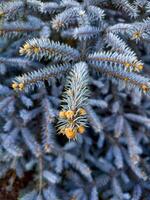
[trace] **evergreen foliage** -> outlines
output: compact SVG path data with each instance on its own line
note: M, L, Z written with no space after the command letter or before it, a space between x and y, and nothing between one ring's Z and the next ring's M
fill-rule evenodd
M18 177L23 177L28 170L33 172L33 180L29 180L29 186L20 192L18 200L109 200L150 200L150 102L150 72L149 68L150 62L150 2L146 0L43 0L1 0L0 5L0 126L0 178L4 177L9 170L13 169Z

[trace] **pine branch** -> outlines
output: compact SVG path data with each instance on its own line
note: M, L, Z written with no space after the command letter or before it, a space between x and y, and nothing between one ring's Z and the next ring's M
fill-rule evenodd
M137 59L134 50L133 52L127 44L126 44L124 40L123 40L117 35L113 33L109 32L109 33L105 35L105 42L106 42L108 47L112 47L112 50L119 53L127 55L129 54L136 59Z
M60 3L61 6L67 8L75 6L80 6L80 3L75 0L68 0L70 1L66 0L62 0Z
M91 6L88 6L87 10L88 8L89 21L91 22L98 21L102 21L104 18L105 17L104 10L103 10L100 8L99 7L90 5Z
M134 56L132 52L127 54L123 54L115 52L95 52L95 53L88 55L88 59L87 57L89 64L95 65L94 64L108 67L108 65L111 69L111 67L122 68L126 69L128 71L141 71L143 69L143 65L139 60L138 62L137 57Z
M53 59L59 61L59 60L68 61L73 61L78 59L79 57L79 52L75 49L71 48L69 45L61 44L58 42L51 41L48 39L43 38L37 39L39 38L35 38L31 40L29 40L27 41L21 49L20 47L20 54L23 55L24 55L41 60L43 57L47 59Z
M77 7L73 7L75 8L69 8L64 11L61 13L57 15L56 16L52 21L52 28L58 31L63 28L67 27L71 24L75 24L77 21L78 16L79 18L79 8Z
M42 127L43 125L42 136L42 142L44 150L46 153L50 153L51 152L54 145L54 130L52 125L52 121L53 123L56 116L56 114L53 109L52 106L49 101L48 98L45 97L42 101L42 107L44 112L43 115L43 120Z
M69 64L65 64L61 65L54 65L52 66L39 69L32 72L27 72L29 73L24 74L21 76L16 77L12 84L12 88L15 90L20 90L20 91L24 90L28 91L29 89L33 89L35 86L40 87L44 86L44 81L50 81L50 78L54 77L56 78L60 76L61 75L69 69L71 65Z
M26 144L30 150L33 154L34 155L38 158L41 156L41 150L40 146L34 137L31 133L28 128L22 128L21 131L22 136Z
M90 26L86 25L88 26L81 26L78 28L74 29L73 34L73 36L75 39L79 39L81 41L90 39L94 37L98 36L99 32L99 28Z
M17 21L13 22L5 22L1 25L0 30L0 36L11 38L11 37L15 37L18 36L16 37L26 36L30 33L34 34L38 32L42 29L42 25L43 25L41 21L40 20L36 20L38 19L34 17L29 16L31 17L28 17L28 21L26 22Z
M51 14L59 11L60 9L60 7L57 3L53 2L44 2L46 3L41 3L40 9L41 13L47 14L47 13Z
M85 106L87 103L87 99L89 94L88 87L88 71L87 66L84 62L80 62L75 65L71 71L68 77L66 82L65 91L63 95L62 105L62 109L59 114L58 129L59 133L61 133L67 136L67 138L71 139L76 138L78 132L82 134L85 130L86 122L87 121L86 116Z
M73 155L69 153L64 153L64 157L65 161L66 161L81 173L86 179L90 181L92 180L91 171L89 167L84 163L78 159L78 158Z
M126 13L127 13L129 17L133 18L137 18L139 14L138 15L138 10L136 6L135 5L131 5L128 1L129 0L113 0L112 3L117 7L120 9L121 9Z
M129 23L131 24L123 23L119 23L115 25L108 27L106 30L107 33L111 32L114 33L118 33L116 34L120 33L124 35L127 35L130 39L138 41L143 39L144 40L149 40L150 30L150 18L148 17L149 18L145 19L141 22Z
M150 89L150 82L149 78L147 78L138 74L126 71L126 70L121 67L111 66L111 67L98 61L91 62L90 64L94 70L95 69L98 73L99 72L107 76L107 77L114 78L114 80L118 80L122 82L123 83L128 84L126 85L132 88L138 88L136 89L140 90L145 93L149 93Z
M92 128L94 129L95 133L100 133L102 131L103 127L101 122L98 116L90 106L86 106L87 116L89 122Z
M61 32L61 36L64 38L70 38L79 39L77 40L82 41L89 40L98 36L99 34L100 29L94 26L90 26L89 25L85 26L80 26L77 28L72 28L65 30Z
M4 64L10 67L23 68L21 69L32 68L43 67L43 65L39 63L31 61L25 58L17 57L12 57L14 58L8 57L10 58L6 57L0 57L0 64Z
M18 1L13 0L12 2L8 2L4 3L5 2L0 3L0 17L4 17L4 16L8 18L9 18L17 14L19 14L22 9L23 9L24 5L23 1L17 0Z

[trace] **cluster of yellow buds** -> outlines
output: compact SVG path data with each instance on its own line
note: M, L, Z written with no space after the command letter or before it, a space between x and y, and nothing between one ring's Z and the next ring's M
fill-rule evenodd
M6 14L4 12L0 12L0 17L2 17Z
M23 47L20 48L19 53L22 54L28 53L31 52L35 52L33 53L38 54L40 50L40 48L36 46L32 46L28 43L25 43Z
M132 36L132 39L140 39L142 35L142 32L138 31L136 32L134 32Z
M137 70L138 71L142 71L143 70L143 66L144 65L140 64L136 66Z
M24 53L29 51L30 47L31 46L27 43L25 43L23 47L20 48L19 52L20 54L24 54Z
M25 86L24 87L24 83L18 83L14 82L13 84L12 82L12 87L14 90L18 90L22 91L23 90Z
M132 67L133 66L134 67L134 71L137 71L138 72L143 70L143 65L135 62L136 63L124 63L125 67L128 68Z
M60 28L64 28L65 27L64 22L60 20L54 19L52 22L52 28L56 30L57 31L59 31Z
M61 131L68 139L72 139L76 138L76 136L79 132L79 134L83 134L85 132L85 128L84 125L79 124L81 125L76 124L76 121L75 120L77 117L86 115L86 113L85 109L81 108L77 109L79 110L73 111L75 110L60 111L59 114L59 118L60 118L68 120L68 122L69 126L67 126L62 130Z
M150 90L149 86L145 84L142 84L141 87L142 91L145 93L149 92L147 91Z

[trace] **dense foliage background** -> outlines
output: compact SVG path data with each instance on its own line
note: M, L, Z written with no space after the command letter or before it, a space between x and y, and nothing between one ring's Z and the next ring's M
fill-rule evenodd
M109 200L150 200L150 98L149 94L150 88L150 17L150 2L146 0L86 0L82 1L72 0L41 1L37 0L1 0L0 5L0 200Z

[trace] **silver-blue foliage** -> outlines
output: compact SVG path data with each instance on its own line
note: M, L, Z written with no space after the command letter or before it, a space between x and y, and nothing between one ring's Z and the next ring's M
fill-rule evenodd
M8 172L13 170L16 176L21 179L28 172L32 172L33 178L28 181L28 185L19 192L18 200L131 200L150 200L150 87L150 4L149 0L25 0L0 0L0 7L0 179L5 178ZM57 134L59 129L63 134ZM77 136L77 140L71 140Z

